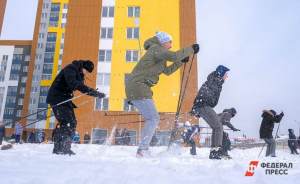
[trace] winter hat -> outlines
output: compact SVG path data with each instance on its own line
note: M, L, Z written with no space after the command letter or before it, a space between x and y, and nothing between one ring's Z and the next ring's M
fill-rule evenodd
M276 116L276 111L272 110L269 111L274 115L272 116Z
M171 41L172 41L172 36L165 32L156 32L156 35L155 35L161 44Z
M217 73L219 77L224 77L225 73L229 71L230 71L230 69L222 65L219 65L216 70Z
M83 68L85 69L90 73L93 71L94 67L94 66L93 62L89 60L85 60L84 62L83 60Z

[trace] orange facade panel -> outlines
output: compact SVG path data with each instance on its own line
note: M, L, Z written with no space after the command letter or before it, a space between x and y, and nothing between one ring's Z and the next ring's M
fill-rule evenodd
M180 47L185 47L197 42L196 37L196 17L195 0L180 0ZM189 112L191 109L193 102L194 99L197 93L198 79L197 81L198 76L197 67L197 58L195 54L194 60L192 64L191 71L189 77L188 83L186 86L186 90L187 88L185 95L183 99L182 110L182 112ZM190 57L190 62L186 65L184 73L185 73L185 77L187 76L191 63L191 59ZM181 87L185 87L185 83L183 83ZM184 78L184 81L186 81L186 78ZM183 73L183 68L181 72Z
M32 41L30 40L0 40L0 45L5 45L9 46L10 45L23 46L30 45L30 46L32 45Z

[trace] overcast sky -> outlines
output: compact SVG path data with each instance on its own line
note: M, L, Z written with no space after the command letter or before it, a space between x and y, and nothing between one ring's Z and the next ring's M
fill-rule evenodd
M287 128L295 128L296 135L299 135L300 119L300 83L299 79L300 63L299 59L300 57L300 1L296 0L242 0L196 0L197 22L197 39L201 46L201 51L199 55L199 85L203 83L207 75L217 67L217 65L222 64L230 68L229 78L224 85L219 104L216 109L219 113L224 108L235 107L238 112L237 116L231 121L235 126L243 130L243 132L250 136L258 137L258 131L261 121L261 113L263 109L275 109L278 113L282 110L286 113L280 129L280 133L287 133ZM2 39L31 39L33 31L37 0L9 0L5 18ZM241 133L230 134L233 135L241 135Z

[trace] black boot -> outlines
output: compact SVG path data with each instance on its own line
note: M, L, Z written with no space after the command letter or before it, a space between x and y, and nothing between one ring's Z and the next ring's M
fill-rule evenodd
M209 159L215 159L219 160L222 159L221 155L222 157L222 152L220 147L213 147L212 149L211 147L210 156L209 154Z
M192 145L192 148L190 150L190 154L192 155L196 155L196 146L194 145Z
M75 155L75 151L74 153L71 149L71 136L67 135L65 135L63 136L62 145L62 150L63 154L68 155Z

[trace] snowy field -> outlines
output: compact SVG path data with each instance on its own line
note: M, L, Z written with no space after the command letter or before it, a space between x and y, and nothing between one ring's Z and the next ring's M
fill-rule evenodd
M260 148L244 150L236 149L231 152L232 160L209 160L208 155L209 149L203 148L197 150L198 156L190 156L188 148L182 148L180 154L171 154L166 152L166 147L158 147L152 148L152 158L135 158L136 147L110 146L88 145L73 145L73 150L78 154L74 156L64 156L51 154L53 145L45 144L23 144L14 146L12 150L0 151L0 183L3 184L104 184L198 184L202 183L229 184L254 183L265 184L269 183L276 184L298 183L300 176L300 155L291 155L286 151L277 151L278 158L261 158L260 162L293 162L293 168L288 170L288 175L266 175L263 168L259 167L255 170L254 176L248 177L244 176L251 160L256 160Z

